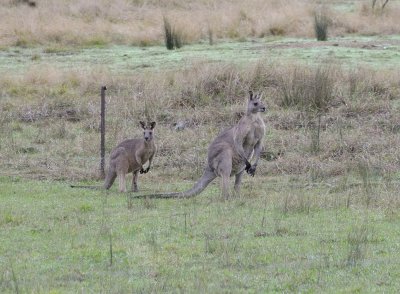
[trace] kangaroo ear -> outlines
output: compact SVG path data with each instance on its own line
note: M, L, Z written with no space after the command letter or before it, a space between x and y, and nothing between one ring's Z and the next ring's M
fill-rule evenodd
M248 98L251 100L253 100L253 92L251 89L249 92L250 97Z
M141 121L139 122L142 128L145 129L146 125L145 122Z
M156 124L156 122L151 122L150 124L150 128L153 129L154 129L154 128Z

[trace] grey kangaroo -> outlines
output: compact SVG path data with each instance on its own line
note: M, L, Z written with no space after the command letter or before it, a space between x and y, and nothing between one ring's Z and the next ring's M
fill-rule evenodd
M140 124L144 131L143 134L143 139L133 139L125 140L112 150L110 157L109 169L105 180L104 187L105 189L109 189L112 185L117 177L119 182L119 192L126 192L126 174L131 172L133 173L132 186L132 191L137 192L138 188L137 181L139 172L142 174L147 173L150 169L152 161L156 151L156 146L154 142L154 128L156 124L154 121L146 125L142 120ZM144 170L144 165L148 160L148 167Z
M235 180L234 189L235 193L239 193L241 181L245 170L249 175L254 176L262 148L262 142L265 131L265 124L259 112L266 112L266 108L262 102L260 95L253 95L253 91L249 91L249 98L247 106L247 113L239 121L236 125L224 131L218 135L210 145L208 149L208 162L202 176L192 188L184 192L178 192L144 195L136 196L139 198L176 198L180 197L185 198L195 196L199 194L218 176L222 178L222 194L225 199L229 198L229 177L235 175ZM249 161L253 155L256 159L252 166Z

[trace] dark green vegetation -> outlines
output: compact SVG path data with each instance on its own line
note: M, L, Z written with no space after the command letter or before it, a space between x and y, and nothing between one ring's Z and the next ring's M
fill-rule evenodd
M322 13L316 13L314 17L314 29L316 37L318 41L326 41L328 38L328 29L330 20L329 20L327 16L326 16Z

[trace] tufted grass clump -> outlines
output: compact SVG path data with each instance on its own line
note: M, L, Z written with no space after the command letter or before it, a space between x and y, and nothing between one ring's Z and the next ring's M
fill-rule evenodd
M329 19L325 14L321 13L315 13L314 18L314 29L315 35L318 41L327 41L328 39L328 35Z

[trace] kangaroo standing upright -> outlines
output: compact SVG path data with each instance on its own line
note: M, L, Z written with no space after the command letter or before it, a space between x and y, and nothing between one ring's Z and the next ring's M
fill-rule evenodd
M247 106L247 112L239 121L236 125L224 131L218 135L210 145L208 149L208 162L205 168L203 175L193 187L187 191L183 192L164 193L158 194L142 195L138 197L161 198L190 197L197 195L203 191L208 185L212 181L217 177L221 177L222 183L222 194L226 200L229 196L229 180L230 176L235 176L235 180L234 189L235 193L239 193L240 185L244 171L253 176L254 176L262 148L262 142L265 131L265 124L259 112L266 112L266 108L262 102L260 95L253 95L253 91L249 91L250 95ZM252 166L249 161L253 155L256 159Z
M110 157L109 169L105 180L104 187L105 189L109 189L112 185L117 177L119 182L119 192L126 192L126 174L131 172L133 173L132 186L132 191L137 192L138 190L137 181L138 177L138 173L147 173L150 169L153 158L156 151L156 147L153 136L154 130L156 123L152 122L146 125L142 120L140 124L144 131L144 135L143 139L131 139L121 142L117 147L112 150ZM148 167L144 170L144 165L148 160Z

